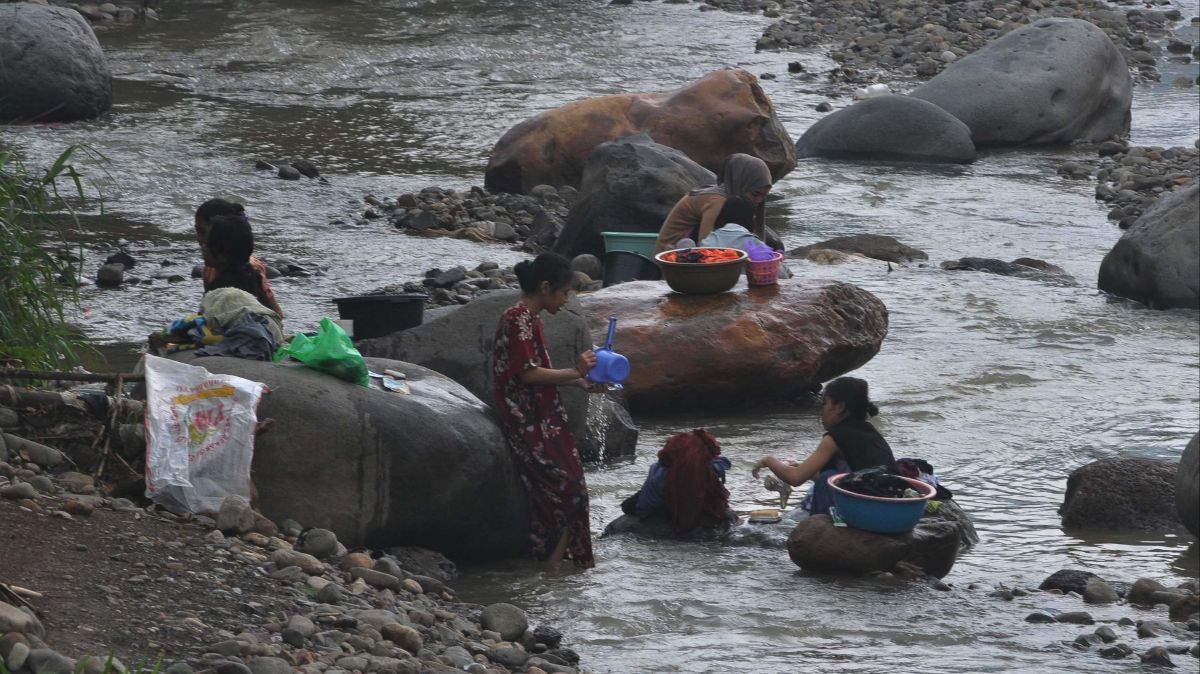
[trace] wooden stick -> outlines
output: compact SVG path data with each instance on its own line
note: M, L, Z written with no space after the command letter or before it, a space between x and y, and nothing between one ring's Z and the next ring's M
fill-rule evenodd
M8 368L0 369L0 379L38 379L62 381L95 382L111 382L118 379L128 382L144 380L144 375L129 373L85 373L54 371L39 371Z

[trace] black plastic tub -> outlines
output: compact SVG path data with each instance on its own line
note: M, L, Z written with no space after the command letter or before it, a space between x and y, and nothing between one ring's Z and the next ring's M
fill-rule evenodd
M627 251L610 251L605 254L603 259L604 271L603 287L607 287L619 283L638 280L662 280L662 272L658 265L652 260L638 253Z
M385 336L392 333L421 325L426 298L423 294L411 293L409 294L372 295L338 298L334 300L337 306L340 318L353 321L353 340Z

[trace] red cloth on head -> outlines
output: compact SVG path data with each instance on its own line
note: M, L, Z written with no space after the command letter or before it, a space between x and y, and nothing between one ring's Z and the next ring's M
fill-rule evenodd
M678 434L670 438L658 454L659 464L668 467L664 495L675 531L682 533L698 527L715 525L724 521L728 507L729 493L718 477L712 465L712 459L720 455L720 448L715 438L704 429L696 429L690 432Z

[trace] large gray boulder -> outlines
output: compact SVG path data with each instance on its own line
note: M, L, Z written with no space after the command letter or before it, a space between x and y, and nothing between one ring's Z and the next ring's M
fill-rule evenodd
M1188 444L1182 456L1176 478L1175 487L1176 509L1180 520L1194 536L1200 537L1200 433L1196 433Z
M798 158L819 157L839 159L916 161L965 164L974 161L976 153L970 130L963 122L933 103L903 95L892 95L864 100L826 116L809 128L796 143Z
M355 345L363 355L402 360L427 367L456 381L489 405L493 404L492 387L492 371L494 336L502 314L519 299L519 291L500 291L488 294L420 326L378 338L358 341ZM591 395L578 388L560 387L560 393L567 411L569 424L582 458L587 461L633 455L636 447L637 429L625 409L607 396ZM574 297L558 314L541 315L552 363L557 367L572 367L579 352L592 348L593 344L582 306Z
M493 559L519 556L524 550L526 530L525 495L501 433L488 408L465 388L429 369L396 361L368 358L366 363L374 371L393 369L405 372L413 392L406 396L351 384L295 363L273 363L223 357L179 356L214 373L230 374L265 383L272 391L262 399L257 417L276 420L271 429L256 439L251 478L257 491L256 508L273 520L293 519L309 527L331 529L346 546L416 545L430 548L459 559Z
M1200 183L1195 182L1162 197L1131 226L1101 262L1098 279L1098 288L1108 293L1136 300L1155 308L1183 308L1200 309Z
M554 247L555 251L569 257L584 253L604 255L605 249L601 231L658 233L669 213L679 199L698 185L716 183L716 176L680 151L654 142L644 133L611 141L598 146L588 157L584 167L579 197L569 212L566 224Z
M25 3L0 4L0 123L70 121L97 117L110 108L112 95L111 76L105 56L90 26L80 13L71 9Z
M1101 28L1080 19L1050 18L1016 29L952 65L910 94L934 104L966 123L976 146L1010 146L1069 143L1075 141L1098 141L1129 132L1132 81L1124 57Z
M1104 532L1140 532L1163 533L1178 531L1180 524L1176 509L1174 486L1178 468L1174 462L1154 459L1128 458L1111 458L1098 460L1074 470L1068 478L1064 501L1059 510L1064 529Z

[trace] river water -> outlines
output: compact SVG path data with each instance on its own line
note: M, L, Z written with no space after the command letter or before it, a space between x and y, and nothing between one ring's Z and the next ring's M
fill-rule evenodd
M688 672L1125 671L1132 665L1074 651L1064 644L1083 628L1024 624L1022 617L1034 608L1080 608L1077 600L1036 595L1007 602L986 596L996 583L1033 586L1058 567L1088 568L1115 580L1149 576L1172 582L1197 574L1197 547L1179 536L1080 538L1062 532L1056 514L1069 470L1100 457L1177 457L1200 423L1200 329L1195 311L1161 312L1106 298L1094 289L1099 262L1120 234L1092 195L1095 182L1060 179L1056 164L1088 155L1069 150L987 152L972 166L942 169L805 161L774 188L769 217L790 247L857 232L888 234L930 253L930 265L887 268L881 263L790 264L801 280L838 279L877 293L890 309L890 332L879 355L855 374L867 378L883 414L877 423L898 453L931 460L975 519L982 541L951 572L952 593L878 579L836 580L800 574L781 549L607 539L596 541L597 569L550 578L519 564L468 570L457 587L474 601L511 600L528 608L536 621L557 625L596 672ZM697 6L638 2L625 8L575 0L331 3L316 1L166 4L161 24L100 34L116 76L114 113L95 123L0 130L1 139L44 163L70 143L87 143L107 159L83 163L105 203L85 216L87 246L126 240L137 258L186 270L198 260L190 230L192 209L210 195L248 202L263 254L314 260L326 268L318 277L275 281L293 328L308 327L333 309L329 299L417 276L430 267L520 258L504 246L404 237L378 221L358 227L345 217L361 209L363 194L393 195L431 185L461 188L480 183L491 144L511 125L542 110L589 95L672 88L727 64L780 77L762 82L794 139L820 116L811 109L825 97L785 72L790 59L820 73L832 64L819 53L753 53L753 43L768 21L759 16L697 11ZM746 415L644 419L637 459L590 471L594 531L619 514L619 499L638 487L656 450L670 434L702 424L712 429L735 464L728 483L737 508L771 496L749 477L749 467L764 451L799 458L815 447L821 429L813 409L780 407ZM81 289L87 329L100 342L130 343L198 302L199 281L112 290ZM1191 145L1198 127L1197 91L1165 84L1197 67L1163 63L1164 82L1135 91L1132 141L1142 144ZM1044 258L1076 276L1077 288L938 268L937 262L964 256ZM253 170L254 159L312 158L331 182L285 182ZM1091 610L1102 621L1142 612L1110 606Z

